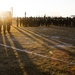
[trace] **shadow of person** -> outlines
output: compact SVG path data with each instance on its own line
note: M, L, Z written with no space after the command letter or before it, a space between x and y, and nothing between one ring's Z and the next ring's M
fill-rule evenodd
M18 64L22 65L21 68L22 66L22 71L26 71L24 72L28 75L50 75L50 73L46 73L41 71L38 67L33 61L31 57L29 57L29 55L27 53L19 51L17 51L18 54L16 55L18 55L20 59L20 63ZM9 35L9 36L15 47L18 48L23 49L22 45L20 43L12 34L11 32ZM17 41L13 41L12 38L15 40ZM16 51L15 50L15 52L16 52Z

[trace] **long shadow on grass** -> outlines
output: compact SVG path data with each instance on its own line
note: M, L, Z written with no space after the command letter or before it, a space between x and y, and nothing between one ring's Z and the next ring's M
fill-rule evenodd
M0 32L0 43L3 43L3 37L1 36L3 36Z
M4 44L5 46L6 43L4 39L5 39L4 36L4 34L1 34L0 36L0 75L8 75L6 69L7 71L8 63L8 59L7 54L8 56L7 49L7 48L1 45L2 44Z
M43 33L41 32L42 34L41 33L40 35L40 31L36 30L29 29L28 31L29 31L42 36L43 37L44 37L53 41L57 43L59 43L59 45L64 45L62 46L69 45L68 43L65 43L66 41L66 39L63 41L55 39L49 38L51 37L46 37L43 35L41 35L44 34L44 31ZM69 40L66 42L72 43L73 43L73 46L75 45L75 40ZM72 47L71 46L69 51L71 51L71 49L74 49L74 47ZM27 31L27 29L23 28L20 29ZM63 38L63 37L62 36L62 38ZM68 47L69 47L70 46L68 46ZM72 53L73 53L74 52L72 52ZM74 53L74 55L75 55L75 54Z
M53 36L54 35L54 36L58 36L58 35L54 34L54 32L48 32L46 31L46 33L42 31L42 32L39 30L39 28L36 29L28 28L28 31L35 33L35 34L38 34L48 39L51 39L51 40L56 40L51 38L50 36ZM62 36L60 38L62 38L60 40L63 38L63 39L65 39L65 40L61 41L61 43L60 44L63 44L65 42L67 43L68 42L68 43L72 43L75 44L75 40L72 39L72 40L70 40L67 38L67 39L65 39L65 37ZM23 28L23 27L21 27L22 30L27 30L27 28ZM56 42L59 42L59 40L56 41ZM66 40L69 40L66 42ZM51 33L53 34L51 35ZM62 32L61 34L63 34ZM50 34L47 33L50 33ZM65 35L67 35L65 34ZM48 35L46 36L46 35ZM51 31L51 30L50 31ZM64 31L63 32L64 32ZM40 34L41 33L41 34ZM50 36L49 35L50 35Z
M38 42L38 43L40 43L36 38L38 38L42 40L43 39L35 36L35 35L33 37L31 36L32 34L28 32L29 33L29 35L26 33L22 31L22 29L15 27L14 28L16 29L24 35L28 36L30 38ZM46 44L42 44L42 46L44 46L46 49L49 49L48 46L46 46ZM36 38L35 37L36 37Z
M55 45L54 44L50 42L39 37L31 33L33 31L29 32L26 30L22 28L21 29L14 27L22 33L22 34L26 34L22 31L20 30L23 30L29 33L30 34L31 34L36 37L43 40L43 42L45 42L51 45ZM75 53L72 52L67 50L68 49L66 49L59 47L54 47L58 50L61 50L67 53L71 56L75 57ZM47 48L49 48L45 45L42 45ZM36 32L36 34L37 34L37 33ZM29 35L29 37L30 37L30 36ZM31 36L31 38L32 38L32 37ZM53 39L53 41L54 41L54 40ZM37 40L37 42L38 42L38 41ZM55 40L55 42L56 42L56 41ZM59 44L60 44L60 43L59 42Z
M24 64L20 64L23 66L21 66L23 70L24 68L24 72L25 71L27 75L50 75L50 73L41 72L41 70L37 68L37 65L33 63L32 59L31 59L27 53L23 52L18 52L18 54L21 60L20 62ZM18 47L22 49L23 49L23 48L19 42L18 41L14 42L13 41L11 38L15 39L13 40L18 40L11 34L10 33L10 38L13 43L17 49Z
M7 53L3 56L7 58L4 58L3 64L4 62L1 72L0 70L0 75L23 75L23 74L22 70L18 61L20 58L16 56L15 52L13 51L15 50L7 47L6 46L10 46L11 48L12 44L9 42L11 42L8 37L9 37L9 34L4 34L3 37L3 41L4 45L7 45L4 47L5 49L5 53Z

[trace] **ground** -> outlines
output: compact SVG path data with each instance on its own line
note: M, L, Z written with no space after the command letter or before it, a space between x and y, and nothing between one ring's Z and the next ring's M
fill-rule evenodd
M0 75L75 75L75 28L65 27L49 26L51 27L17 27L13 25L11 28L11 32L10 34L6 32L6 34L1 33L0 36Z

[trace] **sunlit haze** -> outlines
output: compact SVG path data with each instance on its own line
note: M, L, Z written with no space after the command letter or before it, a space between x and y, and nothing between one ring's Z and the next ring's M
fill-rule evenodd
M10 10L11 7L13 7L13 16L17 17L18 16L23 17L25 15L24 12L26 12L26 14L27 17L32 16L42 16L46 15L47 16L62 16L67 17L65 16L75 15L75 0L0 0L0 11L6 11Z

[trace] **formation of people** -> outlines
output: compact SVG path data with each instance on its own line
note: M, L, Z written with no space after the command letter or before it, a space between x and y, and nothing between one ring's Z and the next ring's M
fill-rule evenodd
M0 35L3 31L4 35L6 32L10 33L11 25L12 25L12 21L11 17L7 17L1 18L0 16Z
M43 16L45 17L18 17L16 18L17 26L17 27L22 26L29 27L27 26L33 27L44 26L48 26L49 27L51 25L62 26L66 26L75 27L75 17L71 18L72 17L49 17Z

